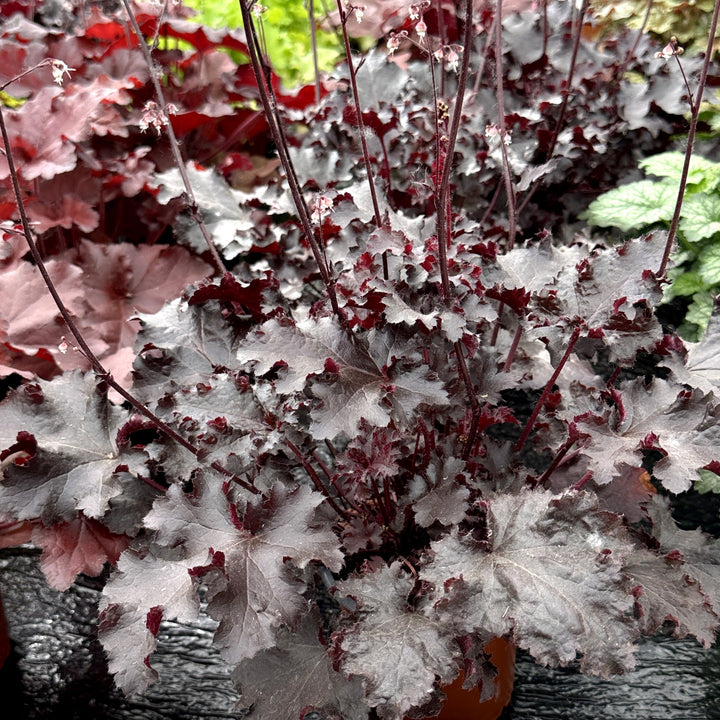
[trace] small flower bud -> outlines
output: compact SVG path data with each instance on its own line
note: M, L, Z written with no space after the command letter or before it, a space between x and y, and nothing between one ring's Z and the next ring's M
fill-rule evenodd
M63 85L63 77L66 73L69 78L71 71L75 71L75 68L68 67L66 63L57 59L51 59L51 70L54 82L59 85Z
M678 46L677 40L676 36L672 36L668 44L664 47L662 51L655 53L655 57L658 59L662 59L667 60L674 56L678 56L684 53L684 48Z
M458 72L459 56L458 52L451 47L447 47L445 54L445 59L447 63L450 70L456 73Z

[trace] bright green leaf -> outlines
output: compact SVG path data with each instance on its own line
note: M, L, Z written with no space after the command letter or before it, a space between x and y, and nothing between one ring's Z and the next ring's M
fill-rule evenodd
M720 493L720 476L706 469L697 470L700 476L700 479L694 483L694 489L698 492L703 494L709 492L716 493Z
M720 284L720 243L715 243L704 251L700 259L700 268L699 272L703 280L709 285L716 285Z
M688 242L697 242L707 239L720 232L720 194L710 195L703 193L686 199L683 206L681 219L679 228Z
M603 194L590 204L585 216L591 224L604 227L615 226L625 232L646 227L658 222L669 222L673 214L677 190L675 183L659 182L644 180L625 185Z
M676 152L667 152L649 157L639 163L639 167L645 170L647 174L664 177L678 181L680 180L685 159L684 153ZM704 190L710 187L714 187L720 177L720 165L700 156L692 155L687 181L688 185L701 185L701 188L694 188L690 187L686 189L686 194L690 194L694 191L700 189Z
M673 281L664 298L666 301L676 296L690 296L708 289L708 285L696 270L676 273L674 277L670 274L669 275Z
M709 292L701 292L693 295L693 300L687 311L684 324L680 329L681 336L686 339L696 341L700 339L704 333L708 325L712 312L714 303L712 294Z
M15 109L22 107L26 101L26 98L16 98L9 94L3 90L0 90L0 104L6 108Z

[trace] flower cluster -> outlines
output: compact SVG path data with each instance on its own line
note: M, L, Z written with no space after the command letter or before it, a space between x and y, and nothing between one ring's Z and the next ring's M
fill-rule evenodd
M327 195L319 195L314 201L312 205L312 211L311 218L314 223L320 224L325 216L333 209L333 202Z
M486 126L485 131L485 136L488 142L492 141L502 136L503 143L508 147L511 143L511 134L508 130L503 131L497 124L491 124Z
M168 122L168 115L177 113L177 108L172 104L167 104L164 113L155 101L149 101L144 105L142 117L139 123L140 128L144 133L151 126L155 129L158 135L161 133L162 128L166 126Z
M457 74L460 57L458 51L462 52L462 49L456 46L441 46L433 53L433 57L439 62L444 60L447 64L449 69Z

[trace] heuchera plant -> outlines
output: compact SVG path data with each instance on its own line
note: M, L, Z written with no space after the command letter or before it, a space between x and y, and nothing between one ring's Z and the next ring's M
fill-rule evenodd
M205 607L218 624L214 644L233 669L242 703L264 719L302 717L311 709L348 720L436 713L442 686L460 675L492 695L494 668L482 648L501 635L546 665L580 662L582 671L607 676L632 669L634 641L661 630L712 644L720 610L720 546L700 531L679 529L672 517L674 497L690 489L701 471L720 471L719 320L699 344L684 343L656 320L672 237L660 230L612 247L575 232L581 194L611 186L636 153L655 153L682 121L681 84L672 66L656 62L646 37L629 33L599 48L582 38L587 3L576 13L565 2L502 18L501 4L468 17L468 4L418 2L402 15L379 49L336 70L319 105L282 95L258 45L259 8L241 4L245 34L208 31L144 5L127 25L129 1L116 15L93 5L60 46L54 31L14 15L3 28L18 48L16 75L65 49L72 80L60 89L39 68L6 89L25 102L7 115L3 177L16 188L16 201L3 206L9 237L5 274L25 272L26 302L2 326L7 369L26 377L0 408L0 509L10 520L27 522L51 584L66 589L78 572L97 574L107 559L115 566L103 592L98 631L118 686L128 693L142 692L155 677L151 660L162 619L192 620ZM163 307L124 298L114 316L121 324L138 315L130 393L102 365L102 350L81 338L104 312L109 277L140 278L160 247L194 262L191 287L162 286ZM73 338L48 309L43 335L35 338L22 321L44 306L36 275L45 266L80 329ZM196 51L155 53L165 70L161 100L137 41L137 31L149 40L163 34L190 42ZM277 154L270 172L248 179L250 160L235 149L240 138L252 143L252 127ZM59 234L73 247L46 263L35 246L30 263L17 234L47 242ZM131 218L117 210L117 226L134 228L119 244L103 209L137 207ZM180 134L187 164L173 165L165 132ZM699 59L684 70L704 88L709 64ZM55 348L63 349L93 369L65 369ZM142 244L137 228L152 228L168 245ZM237 66L217 45L243 51L252 65ZM341 29L361 9L338 1ZM62 197L70 202L48 228L28 225L57 212ZM42 111L50 122L42 134L24 132ZM645 79L624 79L629 65Z

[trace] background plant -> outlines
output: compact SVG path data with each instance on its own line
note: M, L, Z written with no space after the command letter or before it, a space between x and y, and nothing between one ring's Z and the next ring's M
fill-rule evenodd
M334 88L315 106L313 87L286 96L264 63L254 22L244 7L247 35L196 28L153 11L137 15L143 34L192 42L194 51L161 45L154 58L166 68L163 77L199 209L230 272L193 283L156 312L143 312L133 352L132 395L183 439L182 445L129 405L111 402L103 373L72 372L22 383L2 404L0 506L12 519L28 522L52 584L66 588L78 571L96 573L107 558L117 566L104 591L99 631L117 682L126 692L140 692L155 678L150 659L162 618L192 619L204 598L218 625L215 640L246 703L264 718L299 716L309 708L348 718L401 717L414 708L433 715L443 684L459 674L490 689L494 671L482 648L490 637L504 634L545 664L580 662L584 671L607 676L633 667L633 640L660 628L710 644L714 637L720 593L716 541L674 524L671 498L690 489L701 471L718 470L716 335L690 346L664 333L652 310L660 299L666 236L658 231L613 248L574 231L581 201L617 179L641 152L659 149L683 122L673 66L653 64L650 40L635 60L635 34L600 47L581 40L582 17L562 3L495 24L490 9L477 20L487 32L466 43L475 30L452 5L421 5L407 18L408 34L387 37L387 47L406 54L406 67L376 51L335 71ZM49 157L60 169L46 179L54 183L90 158L102 179L105 160L132 139L150 143L143 187L112 198L145 208L123 222L160 231L152 238L195 257L206 250L162 131L166 116L147 114L152 95L124 18L93 7L72 17L77 39L62 44L77 87L53 94L50 116L60 123L62 103L93 84L98 64L122 68L124 94L73 112L77 129L51 136L53 147L29 153L18 130L10 142L31 211L37 192L32 175L36 158ZM3 27L25 63L30 49L41 59L61 48L54 31L15 18ZM4 111L16 126L29 127L28 108L50 85L37 71L17 110ZM115 249L116 233L94 236L99 224L85 231L73 218L62 240ZM254 58L253 75L219 51L220 44ZM29 267L15 233L7 240L12 264ZM92 113L102 111L118 118L107 133ZM279 159L250 160L273 145ZM56 339L39 346L53 362ZM486 69L475 82L466 67ZM376 176L377 207L367 177ZM366 159L357 129L366 128ZM643 78L624 76L629 63Z
M713 299L720 287L720 182L720 165L696 154L692 160L685 197L681 212L678 238L681 245L675 259L676 266L669 274L672 283L665 292L664 300L668 301L675 297L688 297L690 301L680 333L687 339L696 341L704 334L713 311ZM675 151L649 157L640 162L640 168L661 179L637 181L608 192L591 203L587 213L588 222L600 226L614 226L627 233L633 230L646 230L658 223L669 227L674 211L684 154Z
M276 0L265 3L267 10L263 15L262 36L264 49L271 61L273 69L288 88L314 81L315 75L313 60L308 2L304 0L294 0L282 1ZM193 21L213 28L242 28L242 19L239 4L226 2L222 0L188 0L185 4L196 11ZM315 37L320 71L329 71L340 60L342 43L333 31L317 27ZM322 3L317 1L317 26L325 15Z
M691 47L694 52L704 48L708 37L714 5L713 0L701 0L679 3L666 0L653 0L649 3L642 0L622 0L618 2L609 2L601 0L592 3L593 10L600 23L616 27L620 26L643 29L654 34L662 40L675 34Z

